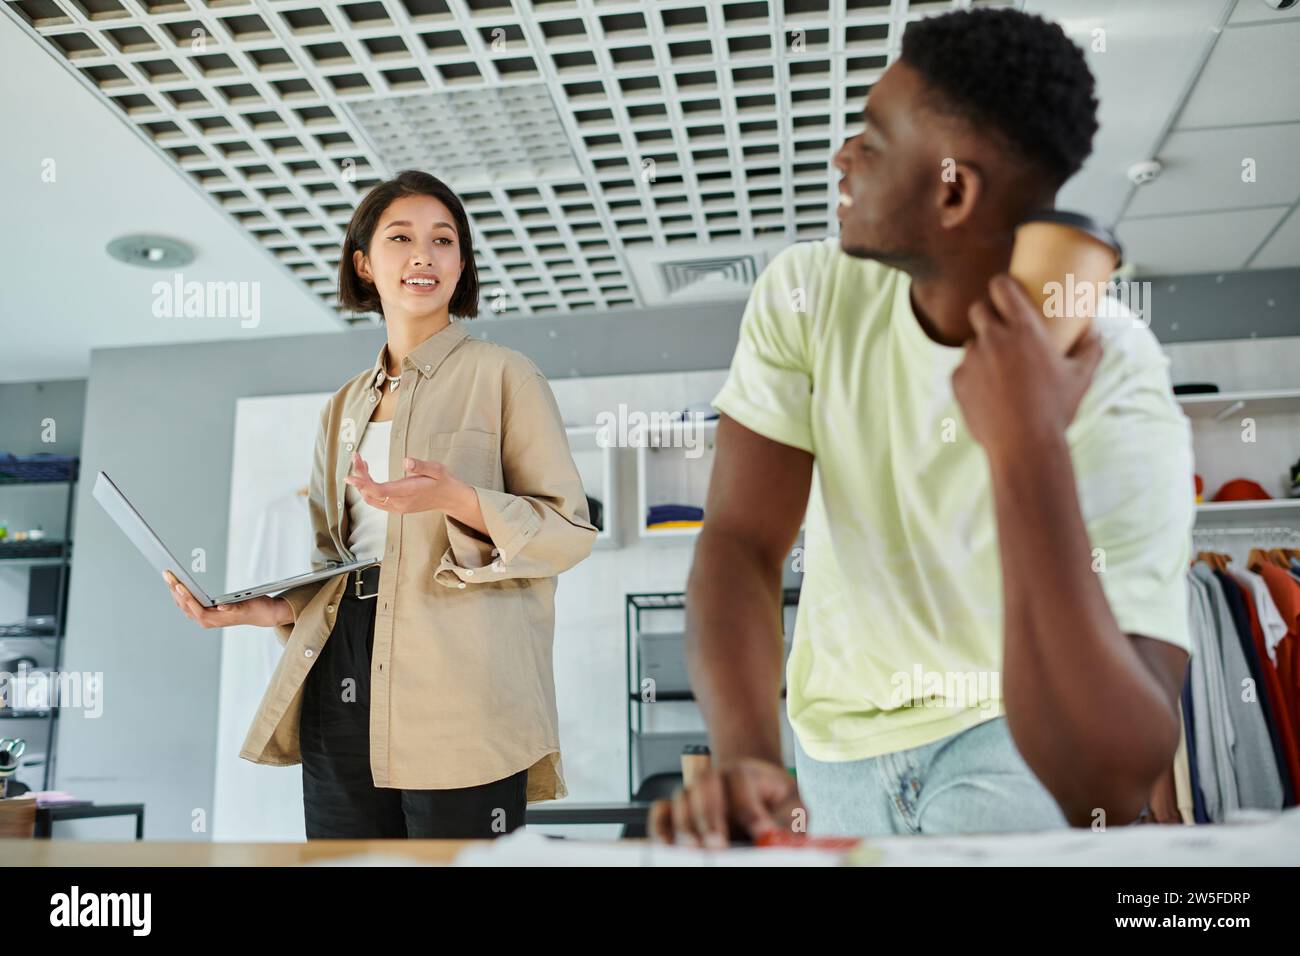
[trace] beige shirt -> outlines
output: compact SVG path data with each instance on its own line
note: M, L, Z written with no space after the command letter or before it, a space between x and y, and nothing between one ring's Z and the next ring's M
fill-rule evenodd
M530 359L509 349L470 337L462 322L453 322L404 357L391 433L388 474L400 477L403 457L440 461L476 490L489 538L438 511L389 515L379 585L371 668L370 750L374 785L401 789L450 789L485 784L528 768L527 801L564 797L552 660L556 576L590 554L596 535L556 401L544 375ZM300 763L299 721L304 680L331 632L348 574L284 591L294 611L295 623L276 627L284 651L243 745L241 756L257 763L283 765ZM309 488L313 531L312 568L351 559L344 479L382 393L384 348L371 368L346 383L322 409Z

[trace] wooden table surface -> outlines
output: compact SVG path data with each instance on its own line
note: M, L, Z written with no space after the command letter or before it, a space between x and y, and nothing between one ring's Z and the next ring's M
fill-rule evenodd
M422 864L450 864L463 847L479 841L447 840L320 840L298 843L118 842L47 839L0 839L0 867L9 866L292 866L364 854L396 857Z

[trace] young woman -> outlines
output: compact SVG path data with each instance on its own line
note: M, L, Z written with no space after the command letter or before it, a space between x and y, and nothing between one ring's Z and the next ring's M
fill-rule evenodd
M552 661L555 577L588 555L596 537L553 393L537 366L520 353L470 337L462 321L477 312L478 284L468 220L457 195L432 175L408 170L368 192L349 223L340 264L340 301L350 309L382 313L388 339L372 366L343 385L322 410L309 489L314 539L312 567L373 555L383 564L227 607L203 609L171 575L166 576L177 605L205 629L244 624L275 627L285 649L240 754L257 764L302 764L307 838L491 837L521 826L526 803L564 796Z

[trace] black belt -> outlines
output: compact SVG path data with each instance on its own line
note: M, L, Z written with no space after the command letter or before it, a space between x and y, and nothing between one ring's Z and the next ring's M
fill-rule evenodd
M376 598L378 594L381 565L376 564L366 568L348 572L348 583L345 588L345 596L364 600Z

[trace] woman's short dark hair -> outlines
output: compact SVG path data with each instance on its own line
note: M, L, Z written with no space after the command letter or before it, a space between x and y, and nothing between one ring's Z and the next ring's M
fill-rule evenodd
M479 285L469 222L462 203L453 190L433 175L417 170L404 170L393 179L382 182L371 189L355 209L346 231L339 263L338 296L341 305L354 312L383 312L378 290L358 275L353 264L354 252L358 250L367 255L381 214L393 202L407 195L427 195L442 202L452 214L461 251L461 274L449 304L449 315L472 319L477 315L479 304Z

